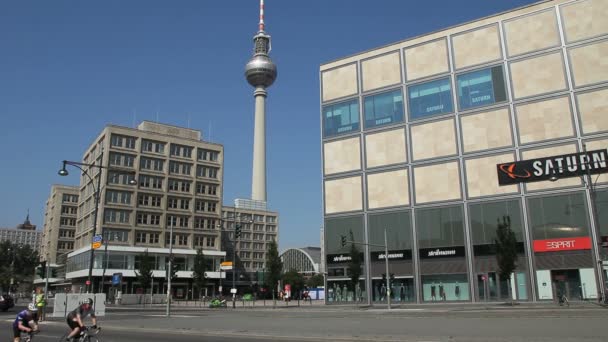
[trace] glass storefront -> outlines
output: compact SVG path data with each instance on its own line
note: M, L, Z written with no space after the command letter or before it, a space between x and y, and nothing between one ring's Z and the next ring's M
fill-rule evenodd
M452 301L469 300L470 296L467 275L465 274L443 274L441 275L423 275L421 279L422 281L422 291L423 301Z

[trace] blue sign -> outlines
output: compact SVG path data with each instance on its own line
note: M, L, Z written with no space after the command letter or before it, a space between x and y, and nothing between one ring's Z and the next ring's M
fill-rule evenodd
M102 242L103 238L102 239L102 235L98 234L94 236L93 239L93 243L98 242Z
M115 286L120 285L121 283L122 277L122 273L114 273L112 277L112 285Z

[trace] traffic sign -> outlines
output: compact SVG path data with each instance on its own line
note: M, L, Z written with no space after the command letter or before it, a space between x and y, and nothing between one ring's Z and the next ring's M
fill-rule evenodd
M232 261L225 261L220 264L220 269L223 270L232 270L233 266L233 265Z
M102 245L102 239L103 241L102 235L95 235L93 238L92 247L93 249L97 249L101 247Z
M231 294L236 294L237 293L237 289L235 288L231 288Z
M91 281L90 280L86 280L85 284L88 286L91 285Z

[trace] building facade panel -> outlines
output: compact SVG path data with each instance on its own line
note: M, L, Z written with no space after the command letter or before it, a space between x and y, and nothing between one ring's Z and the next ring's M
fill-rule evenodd
M445 163L426 166L419 166L414 168L414 179L416 204L420 204L434 202L447 201L461 199L460 172L460 168L458 162L449 162Z
M449 69L447 43L446 39L441 39L435 41L424 43L417 46L411 47L404 50L406 73L406 77L408 81L448 72Z
M324 166L326 175L349 171L360 170L361 168L361 150L359 137L328 142L324 144Z
M576 94L576 98L581 124L581 129L584 134L590 134L604 132L608 132L608 121L606 113L608 113L608 88L603 88L605 89L596 90L589 92L580 93Z
M406 138L404 129L400 129L392 130L376 133L367 134L365 137L365 145L366 167L371 168L388 165L404 163L407 161L406 144Z
M328 214L355 211L362 211L362 185L360 176L352 177L325 181L325 213Z
M463 33L455 35L452 38L454 65L456 69L460 69L476 65L482 64L501 59L502 55L498 25L491 25L485 27L479 28Z
M504 22L504 31L508 56L511 57L520 55L558 46L560 42L556 13L554 9L553 8L537 13L510 20Z
M469 198L516 193L520 190L517 185L500 186L496 180L496 164L509 162L514 160L514 153L508 153L506 154L495 155L486 157L472 158L466 160L465 165L468 195Z
M401 64L399 52L397 50L396 52L384 55L363 61L361 64L362 74L362 83L363 91L368 91L401 83Z
M419 160L454 155L457 153L456 144L456 136L454 119L449 119L421 124L413 125L411 127L412 152L413 160Z
M560 138L574 137L574 126L571 103L569 95L556 98L536 102L524 103L515 107L519 136L520 144L526 144Z
M608 40L578 47L571 48L568 50L573 74L573 80L575 87L580 87L608 81L608 62L605 57L608 53Z
M357 64L350 64L336 69L323 72L322 77L323 101L327 101L356 94L358 90L357 81L358 81L357 72Z
M407 170L397 170L385 172L375 173L367 175L368 207L370 209L376 209L388 207L404 206L409 205L409 195L408 174Z
M460 117L461 121L461 126L463 145L463 151L466 153L511 146L513 145L511 120L508 107L499 109L473 114Z
M570 43L594 37L608 33L608 22L605 20L608 16L608 2L601 0L583 0L568 3L560 6L561 14L563 19L566 42Z
M510 66L513 94L514 98L518 99L543 94L554 92L566 89L565 66L564 68L563 57L561 53L558 52L549 54L517 61L511 62Z

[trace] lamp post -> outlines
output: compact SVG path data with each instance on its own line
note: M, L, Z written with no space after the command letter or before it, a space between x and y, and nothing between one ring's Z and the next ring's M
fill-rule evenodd
M90 163L86 163L64 160L62 167L57 173L61 176L68 176L69 174L65 166L69 165L78 168L92 182L94 189L94 195L95 201L93 226L93 230L91 235L90 258L87 282L86 283L86 292L90 293L93 288L92 279L92 271L94 263L94 253L95 249L91 247L97 231L97 225L101 183L101 175L102 169L114 169L102 165L104 152L102 148L99 159L99 162ZM97 186L91 176L82 166L89 168L97 168ZM134 185L138 183L134 179L129 180L129 185ZM126 173L135 173L132 171L127 171L116 169Z
M592 235L595 235L597 243L594 245L594 249L598 266L597 272L598 274L598 279L600 287L599 298L603 304L606 302L606 287L603 268L602 248L601 233L597 213L596 194L595 183L592 178L590 167L585 167L586 172L585 177L581 176L586 187L589 191L590 199L591 219L593 224L594 230ZM553 182L557 181L559 178L554 170L549 180ZM587 154L586 144L582 143L583 153ZM592 161L588 161L582 165L588 165ZM562 171L562 169L558 169L558 171Z
M172 265L172 261L173 257L172 253L173 241L173 222L172 219L170 223L169 252L169 259L167 273L166 271L167 277L167 298L166 303L167 301L166 310L166 317L170 317L171 313L171 287Z

